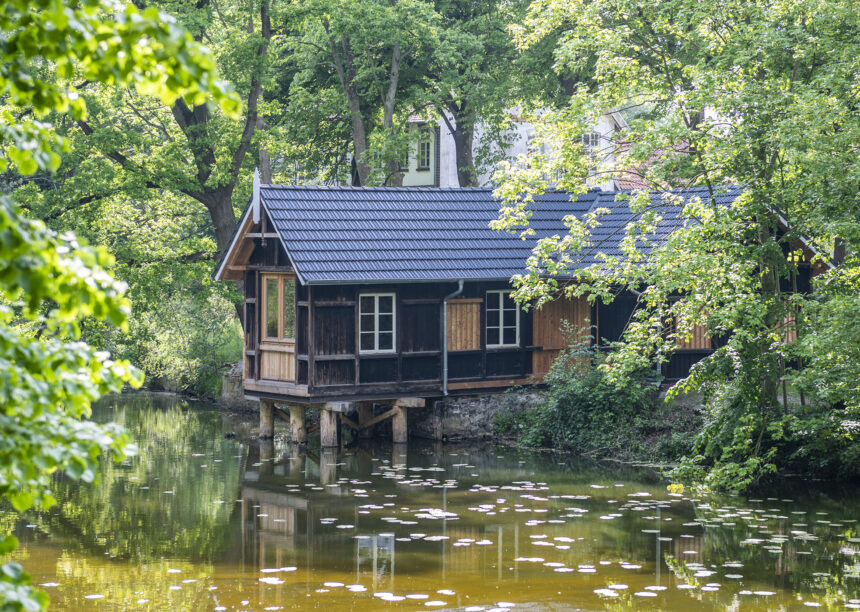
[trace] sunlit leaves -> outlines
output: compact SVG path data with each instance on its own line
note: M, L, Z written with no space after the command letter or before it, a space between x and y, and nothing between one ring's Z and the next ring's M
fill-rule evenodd
M569 274L575 282L565 292L608 300L620 290L635 291L640 307L603 369L620 380L646 364L664 361L701 325L721 347L675 387L674 392L706 391L710 413L694 462L712 467L711 485L743 489L803 455L810 471L819 468L809 456L844 456L844 437L820 423L851 422L860 398L855 364L858 358L856 283L848 281L860 262L849 254L841 271L825 271L824 263L837 235L856 254L860 224L860 115L856 106L859 45L857 8L845 1L774 0L766 3L669 1L578 2L537 0L514 35L522 48L555 39L556 68L586 71L565 112L545 114L541 129L560 154L534 156L510 172L499 194L506 202L495 228L527 233L529 192L545 189L546 177L559 176L567 189L582 189L591 173L574 148L582 131L599 113L614 109L627 117L629 128L617 135L612 163L597 169L623 180L631 176L658 191L697 185L718 193L720 185L740 185L745 192L732 206L721 206L711 196L686 202L665 200L683 220L675 234L655 240L656 216L642 193L630 203L631 221L617 233L623 255L608 257L589 241L586 224L570 224L570 235L540 240L529 263L529 273L514 279L519 299L539 302L558 294L558 274ZM805 394L806 406L780 406L777 389L784 380ZM804 265L822 272L809 295L793 292Z
M0 41L0 56L4 60L0 72L0 87L7 109L3 111L2 148L4 166L10 163L22 174L32 174L39 170L55 170L60 162L56 154L64 144L41 119L52 113L69 113L75 118L86 118L87 109L75 83L99 82L112 86L131 86L141 93L158 97L167 105L179 96L192 105L214 101L228 113L236 113L239 104L225 83L216 80L213 59L173 19L153 8L141 10L131 3L119 2L106 4L94 0L72 3L53 0L24 1L17 0L4 3L0 24L4 35Z

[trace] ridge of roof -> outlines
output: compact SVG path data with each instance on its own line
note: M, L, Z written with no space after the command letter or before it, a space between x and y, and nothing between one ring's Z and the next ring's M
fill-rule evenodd
M360 193L373 192L391 193L404 192L431 193L452 193L467 192L472 193L493 192L497 189L493 187L437 187L415 186L373 186L307 185L264 184L260 186L261 191L276 190L297 191L334 192L356 192ZM714 187L702 186L682 187L665 190L647 190L652 197L662 193L684 194L695 192L707 192L712 189L716 192L741 189L740 185L719 185ZM587 193L597 194L601 196L623 194L629 194L644 190L636 188L612 190L605 190L598 188L590 188L586 191L575 195L563 189L551 188L538 195L551 194L569 194L578 196Z

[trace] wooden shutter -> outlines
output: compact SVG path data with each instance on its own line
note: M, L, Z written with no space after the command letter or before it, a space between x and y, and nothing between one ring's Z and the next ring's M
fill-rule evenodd
M447 342L449 351L481 350L481 316L482 298L464 299L449 300L448 305Z

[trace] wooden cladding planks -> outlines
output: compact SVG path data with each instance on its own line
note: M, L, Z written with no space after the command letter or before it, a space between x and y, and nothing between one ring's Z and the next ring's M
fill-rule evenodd
M481 315L482 299L461 299L459 300L449 300L448 306L447 341L449 351L477 350L481 349Z
M684 350L691 349L712 349L711 339L705 326L701 325L695 325L692 331L692 337L685 339L678 338L676 342L677 347Z
M260 354L261 362L261 378L268 380L288 381L291 382L295 381L295 360L294 346L283 344L284 345L261 346Z
M535 375L540 378L549 371L550 367L562 350L568 346L569 339L565 335L563 328L563 321L567 321L575 331L589 326L591 308L585 297L575 298L562 297L547 303L533 313L533 339L534 345L542 349L534 351L532 359L532 370Z
M559 298L545 304L540 309L535 311L533 317L534 345L548 348L559 349L567 346L568 341L562 330L562 321L568 321L575 331L588 326L591 309L589 303L583 296L579 298Z

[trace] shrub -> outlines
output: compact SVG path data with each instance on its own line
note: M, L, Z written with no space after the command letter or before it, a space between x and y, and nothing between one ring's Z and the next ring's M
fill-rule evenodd
M619 384L607 376L608 364L604 364L603 354L591 345L589 340L574 339L569 350L564 350L554 363L545 379L549 389L544 402L534 409L502 413L495 422L497 433L514 435L520 444L535 447L549 447L577 452L629 457L643 454L646 450L653 455L655 448L644 449L647 436L665 428L663 423L654 420L662 411L658 408L655 383L647 379L644 372Z

